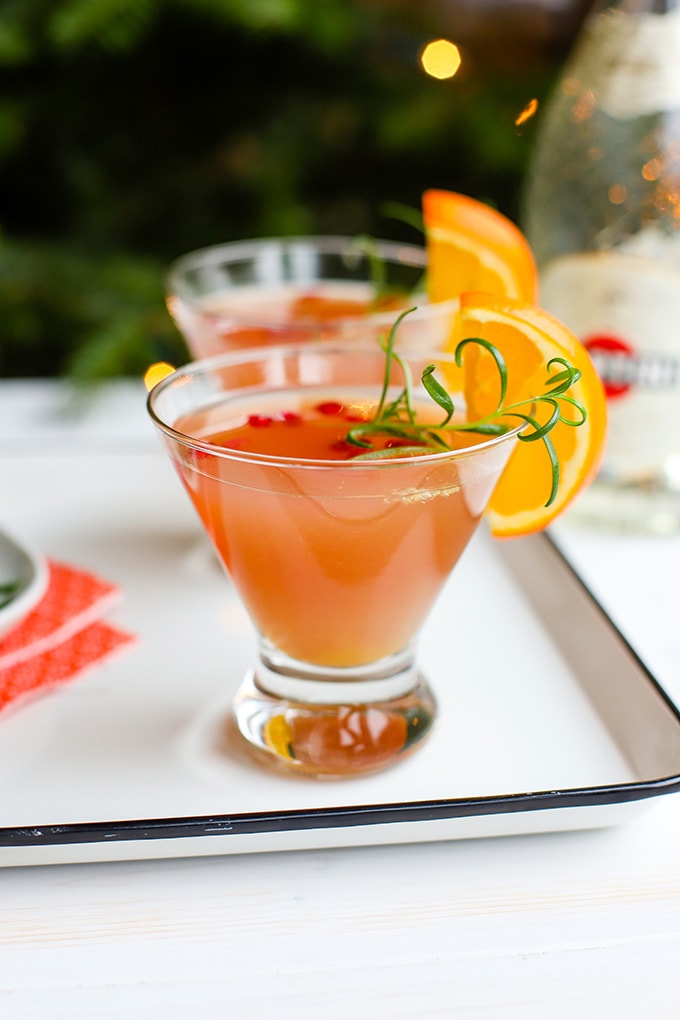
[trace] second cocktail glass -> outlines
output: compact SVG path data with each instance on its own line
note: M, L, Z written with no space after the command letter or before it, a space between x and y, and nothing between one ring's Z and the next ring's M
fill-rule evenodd
M416 640L423 622L481 519L489 498L513 448L518 429L490 439L462 439L460 449L375 459L335 459L348 428L374 409L384 380L385 356L379 348L308 345L240 351L188 365L160 382L149 395L149 410L188 493L259 634L259 657L241 686L233 707L238 727L252 749L271 763L312 776L347 776L386 767L415 749L430 730L436 714L435 699L416 662ZM453 377L454 358L436 352L427 356L410 354L404 359L414 380L430 362L442 377ZM390 394L403 387L400 365L393 367ZM277 432L281 447L266 447Z
M433 350L444 348L452 332L458 300L428 304L425 285L426 251L418 246L378 240L344 237L321 236L313 237L272 238L232 242L192 252L173 262L166 280L169 309L186 340L194 361L238 348L322 341L373 344L389 331L398 311L416 304L418 308L400 327L400 347Z

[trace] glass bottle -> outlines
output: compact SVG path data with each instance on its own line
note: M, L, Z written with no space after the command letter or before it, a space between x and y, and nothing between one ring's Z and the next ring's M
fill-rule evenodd
M590 11L555 90L541 117L525 189L523 224L540 268L541 304L573 329L590 351L608 391L609 439L598 478L577 503L574 514L608 527L667 533L680 531L680 0L600 0Z

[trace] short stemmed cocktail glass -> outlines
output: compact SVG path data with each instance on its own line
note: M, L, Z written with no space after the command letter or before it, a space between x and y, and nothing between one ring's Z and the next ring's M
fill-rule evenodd
M390 457L347 459L347 430L373 413L383 384L386 357L380 348L309 344L238 351L185 366L158 384L149 395L149 410L187 491L259 634L259 655L235 696L234 715L241 734L260 757L299 773L317 776L346 776L385 767L415 750L431 729L436 715L435 698L416 663L416 640L425 618L476 528L513 447L517 430L491 438L460 438L460 448L409 456L390 451ZM415 380L431 362L442 379L453 371L454 358L437 352L426 356L401 354ZM402 366L392 365L393 390L400 390Z
M341 343L373 343L388 332L397 312L413 305L419 306L400 327L400 346L432 350L443 348L451 336L458 300L428 304L425 281L427 258L424 248L415 245L371 239L334 236L313 236L235 241L198 250L182 256L171 265L166 280L168 307L185 338L194 361L238 348L322 341Z

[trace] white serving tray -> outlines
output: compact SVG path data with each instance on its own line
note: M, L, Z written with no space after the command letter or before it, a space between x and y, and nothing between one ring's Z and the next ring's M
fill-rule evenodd
M494 543L482 529L466 553L421 636L421 663L437 694L441 711L432 737L419 752L391 770L358 779L328 782L281 776L250 760L227 722L229 702L254 651L253 631L231 588L220 571L169 463L156 445L113 442L44 451L32 447L1 456L8 513L49 557L97 572L122 586L125 599L110 621L138 635L137 645L55 693L0 716L0 864L13 865L234 853L464 838L604 826L627 819L654 796L680 788L680 716L547 537Z

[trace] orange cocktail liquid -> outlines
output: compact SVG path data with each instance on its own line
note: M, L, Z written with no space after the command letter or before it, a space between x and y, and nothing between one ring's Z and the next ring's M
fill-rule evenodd
M499 470L470 470L465 458L418 456L367 462L354 459L357 452L345 439L351 425L372 415L375 402L356 393L315 393L289 391L274 398L237 398L179 420L174 428L220 450L185 447L174 454L182 480L259 632L290 657L329 668L367 664L401 651L415 635L477 525Z
M361 282L325 281L313 285L283 284L277 288L246 286L204 297L197 309L182 312L183 327L192 341L192 350L196 358L205 358L226 349L239 349L334 338L354 321L401 310L407 307L407 295L394 293L376 296L373 285Z

